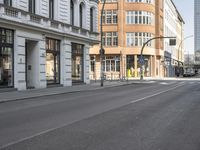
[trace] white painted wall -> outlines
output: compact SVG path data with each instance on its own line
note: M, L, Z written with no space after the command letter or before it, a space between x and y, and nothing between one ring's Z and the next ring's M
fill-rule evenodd
M73 0L74 2L74 25L78 27L80 26L79 16L80 17L79 11L79 7L80 3L84 2L83 17L83 28L89 30L90 30L90 8L93 7L95 11L93 21L94 19L94 31L98 31L98 4L92 1L86 0ZM56 20L65 23L70 24L70 0L55 0L54 3L55 8L54 9L54 20ZM49 18L49 0L36 0L36 14L44 17ZM28 5L28 0L13 0L13 7L26 11L28 11L29 3ZM3 3L3 0L0 0L0 3Z
M179 36L177 31L176 28L178 13L177 15L176 9L172 3L171 0L164 0L164 36L168 37L169 36ZM164 39L164 50L172 54L172 58L174 59L178 59L176 57L176 46L170 46L169 43L169 39Z
M28 11L28 0L16 0L16 2L17 6L16 4L17 8L21 9L25 11Z
M14 84L15 88L17 88L19 90L26 90L25 73L25 38L20 36L20 32L16 31L15 33L15 37L14 56Z

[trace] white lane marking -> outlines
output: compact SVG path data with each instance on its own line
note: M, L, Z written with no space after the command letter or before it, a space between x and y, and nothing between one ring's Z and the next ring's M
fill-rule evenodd
M188 84L194 84L196 82L191 82Z
M12 145L18 144L19 143L30 139L41 135L44 134L45 134L52 131L57 130L66 126L72 123L79 121L80 120L73 120L72 122L64 124L58 127L53 128L46 130L43 131L38 133L31 136L26 137L13 142L11 142L7 144L0 146L0 150L1 149L8 147ZM130 103L134 103L144 100L148 98L153 97L160 94L164 93L177 88L178 87L182 86L184 84L180 84L180 85L174 87L167 90L156 93L152 95L147 96L136 100L131 101Z
M159 95L170 91L175 89L184 85L185 84L181 84L179 85L178 85L172 88L159 92L156 93L142 98L135 100L134 100L129 103L134 103L145 100L146 99Z
M170 83L164 82L160 82L161 85L168 85Z

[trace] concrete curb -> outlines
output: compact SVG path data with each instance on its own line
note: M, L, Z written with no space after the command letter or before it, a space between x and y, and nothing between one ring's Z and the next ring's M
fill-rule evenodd
M105 85L104 87L97 87L89 89L81 90L67 91L63 92L51 93L38 95L32 96L22 97L14 99L10 99L0 100L0 104L10 102L17 101L21 101L29 99L43 97L47 96L60 95L70 93L86 92L98 90L107 88L111 88L114 87L128 85L133 84L135 83L124 83L120 84L116 84L108 86Z

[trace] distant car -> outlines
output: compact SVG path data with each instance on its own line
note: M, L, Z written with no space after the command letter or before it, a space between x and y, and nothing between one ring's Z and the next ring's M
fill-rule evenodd
M183 75L183 77L190 77L194 75L190 72L185 72Z

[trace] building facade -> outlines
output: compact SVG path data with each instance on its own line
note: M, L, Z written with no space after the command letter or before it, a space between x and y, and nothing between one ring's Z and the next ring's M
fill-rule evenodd
M200 1L198 0L194 0L194 26L195 32L194 30L195 38L195 45L194 43L195 47L195 63L196 63L200 64L200 9L199 11L200 5Z
M164 40L164 45L165 71L165 77L173 77L177 75L178 74L182 73L181 71L183 66L184 58L184 49L183 45L184 29L184 22L182 18L172 0L164 0L164 36L167 37L176 37L176 44L175 46L171 46L168 38Z
M154 37L164 37L164 0L126 0L121 1L113 0L106 0L105 9L103 16L103 43L105 51L105 56L103 60L103 71L106 77L106 78L115 79L127 77L140 77L142 73L144 77L162 77L166 76L166 67L164 55L164 40L160 39L154 40L148 43L144 49L143 54L143 59L140 59L141 48L142 48L144 42ZM91 61L90 78L93 79L100 79L100 67L99 46L95 46L90 49L90 57ZM140 70L140 66L142 60L144 64L142 72ZM99 5L99 15L102 7L102 2ZM176 23L174 27L177 28ZM100 21L100 15L99 18Z
M89 49L91 45L98 43L97 23L98 7L97 2L93 0L0 0L0 88L4 88L11 87L16 88L19 90L24 90L28 88L46 88L47 86L54 85L70 86L74 83L79 82L89 83Z

